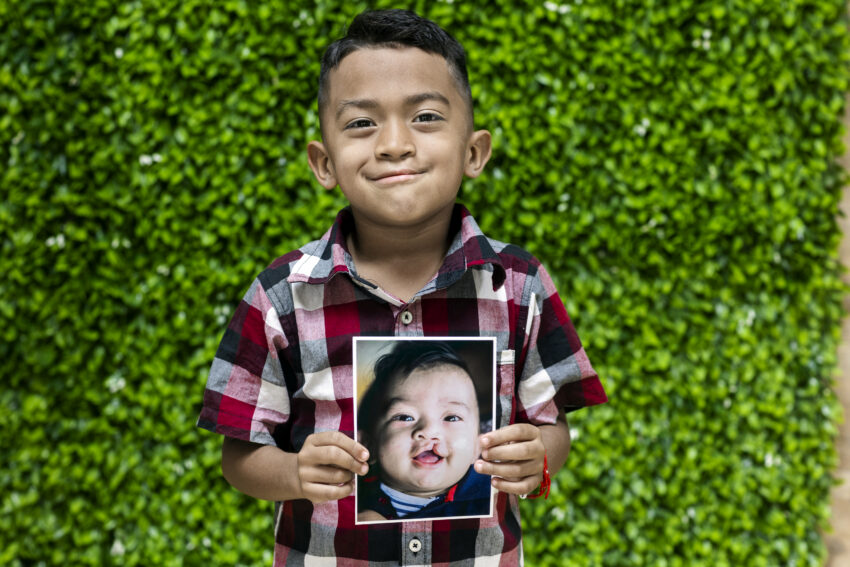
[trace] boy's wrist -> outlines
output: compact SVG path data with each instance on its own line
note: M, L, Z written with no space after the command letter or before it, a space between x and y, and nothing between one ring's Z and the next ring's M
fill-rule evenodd
M534 499L542 497L548 500L551 484L551 479L548 464L547 454L544 451L543 474L543 478L539 486L535 490L528 494L520 495L520 499Z

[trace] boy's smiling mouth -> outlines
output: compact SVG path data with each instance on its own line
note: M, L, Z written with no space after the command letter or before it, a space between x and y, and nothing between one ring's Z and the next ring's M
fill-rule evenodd
M412 180L423 172L409 169L403 169L401 170L397 170L385 172L371 177L372 181L382 185L387 185Z

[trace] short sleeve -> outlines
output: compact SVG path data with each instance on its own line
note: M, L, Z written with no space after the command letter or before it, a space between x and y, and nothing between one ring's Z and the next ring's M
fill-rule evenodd
M279 353L289 345L281 326L280 317L259 280L255 280L239 304L224 334L213 361L204 394L203 405L197 425L201 428L235 438L262 444L274 445L273 433L278 426L288 421L290 416L290 398Z
M606 402L607 398L601 383L588 358L563 304L545 268L541 264L538 271L529 277L529 281L523 294L523 303L528 306L526 325L526 354L523 366L519 371L518 396L518 420L540 425L554 423L560 407L567 412Z

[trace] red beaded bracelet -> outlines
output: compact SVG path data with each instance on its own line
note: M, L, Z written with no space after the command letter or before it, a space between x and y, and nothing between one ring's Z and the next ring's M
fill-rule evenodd
M547 500L550 492L551 480L548 465L547 455L544 452L544 458L543 479L541 483L535 491L526 495L521 495L520 498L525 499L525 498L534 499L541 497Z

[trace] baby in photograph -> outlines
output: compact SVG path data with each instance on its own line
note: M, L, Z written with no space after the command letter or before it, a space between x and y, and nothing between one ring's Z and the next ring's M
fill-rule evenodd
M372 454L369 474L358 479L358 522L371 521L489 515L490 511L491 488L489 476L478 473L471 467L480 454L479 429L481 421L477 392L466 362L446 343L435 341L397 341L391 352L379 358L375 365L375 378L364 395L358 410L360 440Z

